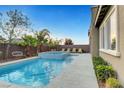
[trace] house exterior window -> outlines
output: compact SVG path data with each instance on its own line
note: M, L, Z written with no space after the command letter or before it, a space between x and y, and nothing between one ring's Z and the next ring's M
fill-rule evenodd
M117 55L118 50L117 49L117 10L118 9L114 8L113 9L112 8L110 12L109 10L109 12L103 21L99 29L100 33L100 50L104 52L107 52L108 53Z
M116 42L117 40L116 39L117 35L116 37L117 25L116 14L115 10L111 16L111 25L110 38L110 49L112 50L116 50Z
M111 34L109 34L111 30L110 29L110 19L108 19L104 26L104 49L109 49L110 46L109 45L110 37L109 39L110 35Z
M111 25L111 19L108 19L102 28L100 32L100 42L101 46L100 44L101 48L100 46L101 49L106 49L107 50L108 49L115 50L116 44L115 45L116 40L113 44L113 39L116 39L115 31L112 31L111 29L113 25Z
M104 49L104 28L105 27L101 28L100 33L100 48L103 49Z

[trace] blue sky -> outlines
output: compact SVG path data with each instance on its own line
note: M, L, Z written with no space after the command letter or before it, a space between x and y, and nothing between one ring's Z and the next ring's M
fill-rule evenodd
M23 13L29 17L31 22L34 29L38 29L38 30L46 28L50 31L52 36L58 38L58 39L71 38L75 44L85 44L89 43L88 36L88 30L90 25L91 15L91 11L90 13L91 6L81 5L83 6L75 5L67 5L59 6L61 5L55 6L56 5L51 5L45 6L47 5L43 5L37 6L39 5L33 5L35 6L29 5L31 6L0 6L0 12L5 12L9 10L17 9L22 11Z

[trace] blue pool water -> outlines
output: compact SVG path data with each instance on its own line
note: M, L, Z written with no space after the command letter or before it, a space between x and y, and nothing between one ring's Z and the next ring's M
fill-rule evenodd
M57 76L67 64L71 62L72 59L71 56L61 60L53 59L45 59L37 58L29 60L23 61L17 63L11 64L5 66L1 66L0 69L0 81L3 81L18 85L22 86L33 87L44 87L49 84L51 80Z

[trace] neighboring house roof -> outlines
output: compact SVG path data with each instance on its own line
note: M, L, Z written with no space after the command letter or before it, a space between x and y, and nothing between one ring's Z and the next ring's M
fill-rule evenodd
M97 27L101 26L100 25L104 19L106 14L107 14L109 10L112 5L100 5L99 7L98 5L97 14L95 20L95 26Z

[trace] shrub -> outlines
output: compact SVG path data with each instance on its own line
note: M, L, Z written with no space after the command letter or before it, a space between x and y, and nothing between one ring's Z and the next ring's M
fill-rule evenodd
M108 78L106 81L106 87L111 88L121 88L122 87L120 83L117 79L113 78Z
M100 57L93 57L93 63L95 68L97 67L95 66L102 65L108 65L107 62L106 62Z
M112 67L112 66L101 65L97 65L99 66L96 66L96 75L98 79L99 80L104 81L110 77L116 77L116 74Z

